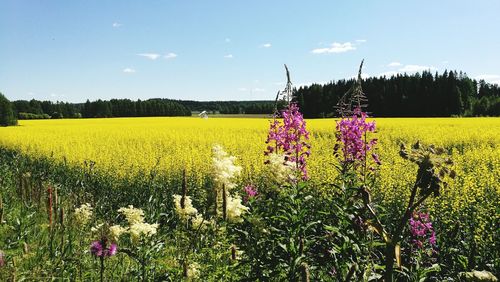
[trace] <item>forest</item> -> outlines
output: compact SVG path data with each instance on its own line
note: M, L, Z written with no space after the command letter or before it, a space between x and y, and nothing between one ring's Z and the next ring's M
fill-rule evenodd
M367 109L372 116L379 117L439 117L462 116L500 116L500 87L495 84L490 84L482 80L471 79L464 72L450 71L445 71L441 74L425 71L417 74L399 74L388 77L384 76L367 78L362 81L363 88L370 103ZM13 110L19 119L71 118L138 117L163 116L189 116L193 113L204 111L215 114L272 114L275 106L273 100L265 101L200 101L178 100L156 98L145 100L118 99L89 101L82 103L76 103L41 101L33 99L29 101L23 100L13 101ZM353 83L353 79L343 79L330 82L324 85L314 84L295 89L294 94L295 100L306 118L322 118L335 116L335 106L339 100L349 89Z

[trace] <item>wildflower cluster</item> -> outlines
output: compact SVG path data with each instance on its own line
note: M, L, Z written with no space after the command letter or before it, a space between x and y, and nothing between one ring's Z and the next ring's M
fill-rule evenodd
M375 122L366 122L367 114L359 108L356 108L353 113L352 117L344 118L337 122L336 129L336 139L337 143L335 147L335 151L337 151L340 145L343 153L342 160L345 163L365 162L367 154L372 150L374 145L377 143L377 139L373 139L367 140L366 133L375 131ZM380 164L380 160L376 154L372 153L373 160L378 164Z
M192 202L190 196L184 196L184 202L183 201L183 196L179 195L173 195L174 199L174 203L176 212L179 216L181 219L186 220L190 218L191 217L196 217L198 212L196 208L193 207Z
M227 198L227 209L226 213L227 219L230 222L234 222L238 223L244 221L241 217L241 215L249 210L249 208L241 204L242 199L238 196L232 196L228 195Z
M90 204L86 203L84 204L83 204L78 208L75 209L74 215L75 221L78 225L83 226L87 224L92 216L92 208Z
M236 157L230 155L219 145L215 145L213 148L213 158L214 177L216 182L220 184L225 186L229 190L235 187L237 185L234 181L241 171L242 167L235 165Z
M308 174L306 166L306 159L310 154L310 145L307 141L309 140L309 133L306 129L306 124L298 107L295 103L291 103L281 114L283 119L282 123L277 119L271 120L268 136L266 142L268 145L264 155L270 156L282 153L284 154L284 166L289 162L294 163L296 171L300 172L302 180L308 180ZM270 160L265 162L270 164Z
M125 217L129 225L127 228L122 227L118 226L113 226L113 231L110 230L113 235L117 238L119 238L121 234L126 233L130 234L130 237L133 242L137 242L139 239L149 237L156 234L159 224L151 224L144 222L144 213L142 209L134 208L131 204L127 208L123 207L118 210L118 212L122 213Z
M412 217L409 221L410 228L410 232L412 237L412 242L417 249L423 249L426 241L429 243L429 246L435 246L436 242L436 235L429 217L428 213L415 212Z

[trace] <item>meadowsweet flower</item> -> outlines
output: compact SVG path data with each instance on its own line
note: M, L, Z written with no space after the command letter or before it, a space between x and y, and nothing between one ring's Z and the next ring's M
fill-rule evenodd
M118 241L120 236L128 231L128 229L123 227L119 225L114 225L110 227L109 228L109 233L112 240L116 242L117 241Z
M104 226L104 223L99 223L101 224L98 224L95 226L91 228L91 232L96 233L101 231Z
M78 208L76 208L74 213L75 221L78 225L82 226L87 224L92 216L92 210L93 210L90 204L86 203L87 204L83 204Z
M233 222L242 222L243 220L241 217L241 215L249 210L249 208L241 204L241 198L238 196L233 197L229 195L227 197L227 217L228 221Z
M409 221L410 227L410 231L412 238L412 243L419 249L423 249L426 241L428 242L430 247L433 247L436 243L435 231L434 230L431 222L428 213L422 213L414 213L412 219L411 217Z
M132 241L136 242L137 241L142 237L150 237L155 234L157 233L158 224L150 224L142 222L140 223L136 223L132 225L129 227L129 231Z
M200 269L200 265L194 261L187 266L187 274L186 272L187 278L191 279L195 279L199 278L200 272L199 267Z
M206 220L205 220L201 214L196 214L191 220L192 224L192 229L194 230L203 229L211 222Z
M106 238L103 238L103 239L92 242L90 249L91 254L97 257L109 257L115 255L117 251L117 244L113 243L108 246L107 244L108 242Z
M246 194L243 199L245 203L249 201L252 198L256 197L257 193L258 194L257 190L254 186L250 185L247 185L244 189L244 190Z
M280 154L276 153L272 153L268 155L266 171L267 178L272 181L276 183L280 184L285 182L294 181L296 177L295 178L294 172L296 166L294 162L287 160L285 155Z
M118 210L118 212L122 213L125 217L130 225L132 225L136 223L142 223L144 220L144 213L142 209L135 208L131 205L129 205L128 208L123 207Z
M366 122L367 114L356 108L352 117L344 118L337 122L336 129L337 130L336 135L337 144L340 144L342 148L342 161L346 163L363 162L366 160L366 156L369 151L373 149L374 145L377 143L377 139L366 140L366 133L375 131L375 122ZM377 154L372 154L374 160L377 164L381 164ZM339 149L337 145L335 149Z
M275 119L270 123L270 127L266 143L268 145L264 154L270 156L274 153L283 153L285 156L287 161L294 163L296 172L300 172L301 177L304 181L308 179L308 174L306 164L306 160L310 153L310 145L307 141L309 138L309 133L306 129L306 123L296 104L292 103L281 113L283 119L281 124L280 120Z
M176 212L181 219L185 220L189 218L189 217L193 217L196 216L197 212L198 212L196 208L193 207L192 202L190 196L185 196L184 207L185 208L182 208L181 203L182 196L180 195L173 195L174 199L174 203Z
M219 145L215 145L213 148L213 159L214 178L217 183L226 187L226 189L230 190L236 186L235 179L240 173L243 168L234 164L237 157L231 156Z

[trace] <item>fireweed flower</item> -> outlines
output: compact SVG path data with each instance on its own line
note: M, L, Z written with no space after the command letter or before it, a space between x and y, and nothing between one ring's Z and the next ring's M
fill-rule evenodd
M117 251L117 245L114 243L110 244L109 246L107 245L108 241L106 238L101 238L103 239L92 242L90 249L91 254L97 257L109 257L115 255Z
M223 149L220 145L215 145L212 150L213 152L213 161L214 177L216 182L222 186L223 184L229 191L237 185L234 182L235 178L238 176L242 169L242 167L235 165L236 157L230 155L226 152Z
M375 122L366 122L367 114L356 108L352 117L344 118L337 122L336 127L336 138L337 144L335 148L337 151L339 144L342 148L342 161L345 163L349 163L364 162L369 151L373 149L374 145L377 143L377 139L366 140L366 133L375 131ZM372 157L377 164L381 164L377 154L373 153Z
M412 237L412 242L417 249L423 249L426 241L428 242L430 247L435 246L436 242L435 232L433 228L432 223L430 220L428 213L423 213L417 212L419 213L414 213L412 217L409 221L411 237Z
M190 196L185 196L184 207L183 209L181 203L182 196L180 195L173 195L174 199L174 203L176 212L181 219L185 220L189 218L189 217L193 217L197 215L198 212L196 208L193 207L192 202Z
M234 222L238 223L243 221L242 217L240 216L249 210L249 208L241 204L242 199L238 196L233 197L229 195L227 197L227 218L229 222Z
M80 207L75 209L74 214L75 221L78 225L82 226L87 224L92 216L92 208L90 204L86 203L87 204L82 204Z
M128 208L123 207L118 210L118 212L122 213L125 217L130 225L132 225L136 223L142 223L144 220L144 212L140 209L135 208L131 205L129 205Z
M245 203L249 201L252 198L256 197L257 193L258 194L257 190L254 186L250 185L247 185L244 189L246 195L245 195L243 200L244 200Z
M266 141L267 147L265 153L266 157L275 153L283 153L285 156L285 160L294 163L296 172L300 172L301 177L304 181L308 179L308 175L306 165L306 159L310 154L310 145L307 141L309 140L309 133L306 129L306 123L296 104L292 102L286 109L281 112L282 122L277 119L271 120L268 136Z

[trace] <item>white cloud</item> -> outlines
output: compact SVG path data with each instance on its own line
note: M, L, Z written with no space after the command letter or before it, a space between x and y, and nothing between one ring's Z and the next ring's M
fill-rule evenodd
M388 64L388 67L398 67L403 65L399 62L392 62Z
M390 77L395 76L400 73L397 71L388 71L386 72L381 73L377 76L383 76Z
M178 55L174 53L171 53L173 52L167 54L163 57L166 59L172 59L177 57Z
M140 56L145 57L151 60L155 60L159 58L160 56L159 54L153 53L141 53L136 55Z
M368 41L365 39L357 39L356 42L359 43L365 43Z
M400 72L405 72L409 73L420 72L428 70L431 71L436 70L438 69L432 66L413 65L405 65L404 67L399 69Z
M342 53L354 50L356 50L356 47L351 42L347 42L343 43L333 42L335 43L332 43L331 47L325 48L320 48L314 49L313 48L312 53L316 54L333 53Z
M271 43L263 43L265 44L261 44L260 47L263 48L270 48L272 46Z
M231 59L233 58L233 55L231 54L227 54L229 55L225 55L224 58Z
M126 68L121 71L124 73L135 73L136 72L135 69L130 68Z
M231 39L229 38L225 38L225 42L228 43L232 42L231 41Z
M475 79L480 80L484 80L488 83L492 84L496 84L500 85L500 75L488 74L483 74L475 77Z
M254 88L253 87L252 92L266 92L266 90L262 88Z
M117 22L114 22L112 25L112 27L117 28L122 26L122 24Z

